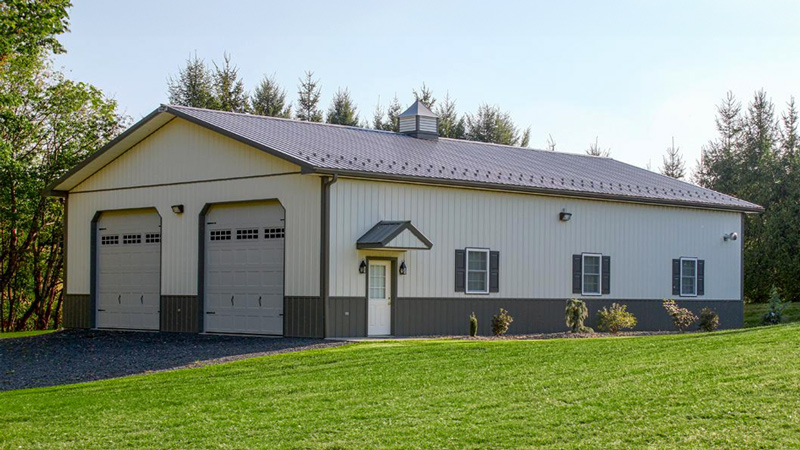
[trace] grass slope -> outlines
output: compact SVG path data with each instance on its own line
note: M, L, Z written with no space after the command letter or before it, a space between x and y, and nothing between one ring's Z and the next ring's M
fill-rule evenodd
M417 448L484 449L488 448L597 449L800 448L800 324L715 333L608 339L531 341L402 341L362 343L336 348L264 357L228 364L77 385L0 393L0 448L163 449L213 448L218 449L274 448L282 449Z
M25 337L39 335L53 332L54 330L35 330L33 331L9 332L0 332L0 339L5 339Z

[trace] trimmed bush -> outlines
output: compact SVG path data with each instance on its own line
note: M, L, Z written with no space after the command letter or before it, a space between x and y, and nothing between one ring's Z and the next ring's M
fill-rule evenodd
M513 317L509 315L507 311L500 307L500 311L498 315L494 315L492 319L492 331L495 336L502 336L506 334L508 330L510 325L513 321Z
M584 326L584 322L588 317L588 309L586 303L581 300L573 298L567 300L565 312L565 318L566 324L572 333L576 333L580 332L585 333L590 333L594 331L590 327Z
M782 323L782 315L785 308L785 304L780 298L776 287L772 286L770 293L769 309L762 318L762 325L772 325Z
M478 320L474 312L472 312L469 318L469 334L472 338L473 337L477 336L478 326Z
M700 313L699 324L699 329L703 331L710 332L714 331L718 328L719 324L719 317L717 313L713 310L707 307L703 307Z
M674 300L668 299L663 300L663 306L672 319L674 325L675 325L681 333L685 331L699 318L688 309L679 307Z
M614 303L609 307L603 307L598 313L598 328L601 330L610 332L616 335L620 330L627 329L633 329L637 323L636 317L631 313L627 311L627 305L622 305Z

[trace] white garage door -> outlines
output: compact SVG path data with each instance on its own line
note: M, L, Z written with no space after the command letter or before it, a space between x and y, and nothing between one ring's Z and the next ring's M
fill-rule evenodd
M160 227L161 219L155 210L133 211L103 213L98 222L97 245L97 327L102 328L111 328L153 330L159 330L161 232Z
M244 204L212 206L206 217L205 268L205 330L209 332L283 335L284 271L284 210L277 201Z

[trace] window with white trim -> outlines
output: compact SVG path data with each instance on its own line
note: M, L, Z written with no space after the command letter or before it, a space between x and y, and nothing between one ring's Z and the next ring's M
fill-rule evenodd
M156 243L160 243L160 233L146 233L145 236L145 243L148 244Z
M602 255L598 254L582 254L582 295L601 295L602 289Z
M680 258L680 296L697 296L697 258Z
M103 235L101 238L101 245L117 245L119 242L119 236L117 235Z
M466 293L479 294L484 294L489 293L489 249L476 249L466 248L467 272L467 276Z
M279 239L284 238L284 228L282 227L280 228L265 228L264 231L264 238L267 239Z

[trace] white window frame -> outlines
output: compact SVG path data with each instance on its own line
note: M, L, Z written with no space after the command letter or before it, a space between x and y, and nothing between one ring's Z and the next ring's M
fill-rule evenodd
M581 253L581 294L584 296L602 296L602 280L603 276L602 259L603 254L589 253ZM599 261L598 264L598 292L590 292L586 291L585 286L585 274L586 276L585 262L587 257L597 257Z
M490 288L489 284L490 282L490 249L480 248L465 248L465 294L480 294L484 295L489 294ZM485 286L485 290L470 290L469 285L469 276L470 272L469 263L469 257L470 253L483 253L486 255ZM478 270L474 270L471 272L485 272Z
M694 257L680 257L680 264L679 295L681 297L697 297L698 279L698 258ZM684 294L683 289L683 280L684 276L683 271L683 265L684 261L694 261L694 285L693 293L689 294Z

